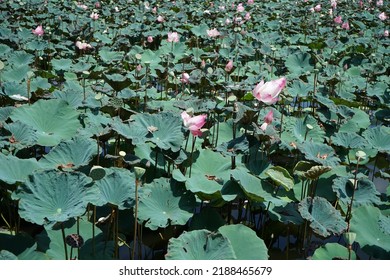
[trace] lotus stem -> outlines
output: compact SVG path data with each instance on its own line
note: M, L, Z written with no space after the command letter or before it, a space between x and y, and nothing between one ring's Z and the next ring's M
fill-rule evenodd
M350 221L352 217L352 209L355 192L355 191L357 187L357 175L358 171L359 163L360 158L358 156L357 161L355 173L353 186L353 190L351 198L351 201L349 205L348 206L346 217L347 227L347 232L351 231L350 230Z
M65 260L69 260L68 259L67 244L66 243L65 232L63 223L61 223L61 229L63 241L64 246Z
M189 175L189 179L191 176L192 167L193 159L193 154L195 146L196 138L196 136L193 136L193 141L191 150L190 159L190 166Z
M93 205L93 215L92 232L92 238L93 252L93 256L94 256L96 252L95 251L96 242L95 239L95 231L96 215L96 207L97 206Z
M138 189L140 182L140 180L136 178L135 185L135 199L134 216L134 220L135 218L134 225L134 235L133 244L132 259L135 260L135 255L136 247L137 237L138 221L137 223L138 215Z
M76 222L77 231L77 235L80 236L80 224L79 217L77 217ZM80 248L81 247L77 246L77 258L80 259Z

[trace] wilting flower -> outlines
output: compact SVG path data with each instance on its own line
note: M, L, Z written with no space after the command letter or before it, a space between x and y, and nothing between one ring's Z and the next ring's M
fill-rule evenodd
M214 37L218 37L220 34L220 33L215 27L214 29L208 30L207 31L208 36L212 38Z
M381 12L383 13L379 14L379 16L378 16L380 20L384 21L385 20L388 18L386 14L384 13L386 12Z
M189 83L190 81L190 77L188 73L185 72L183 73L182 74L181 82L185 84Z
M226 72L230 72L233 68L233 61L232 60L228 60L230 61L226 64L225 69Z
M89 44L84 42L78 41L77 41L75 45L81 50L86 50L91 48L93 47Z
M239 3L237 6L237 12L242 12L246 9L244 8L242 3Z
M338 16L334 18L334 23L338 24L342 24L342 17L340 16Z
M207 115L205 114L204 114L197 116L192 117L185 111L184 110L181 114L184 126L188 128L193 135L194 136L201 136L202 132L200 130L206 122Z
M270 110L264 118L264 123L261 125L260 129L264 131L265 131L269 124L271 124L273 120L273 110Z
M32 32L34 35L41 36L45 33L44 32L42 25L39 25L36 29L32 30Z
M99 18L99 14L97 13L92 12L90 16L91 19L96 20Z
M283 77L276 80L270 81L266 83L262 80L254 89L252 93L255 98L260 101L268 105L271 105L275 103L279 100L278 96L285 86L287 81L286 82L286 78Z
M350 29L349 22L347 21L343 23L341 27L346 30L349 30Z
M179 36L177 32L168 32L168 42L178 42L179 40Z

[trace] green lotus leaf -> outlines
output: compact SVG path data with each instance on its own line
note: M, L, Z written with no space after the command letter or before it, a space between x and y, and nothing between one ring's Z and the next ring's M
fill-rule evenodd
M138 145L143 143L145 142L147 138L146 137L148 134L150 132L141 125L136 122L130 122L127 124L123 123L119 118L115 118L111 124L112 127L114 131L128 139L132 140L133 145Z
M368 142L371 145L379 151L381 152L385 152L390 153L390 128L383 126L378 126L376 127L368 128L367 130L363 132L363 136Z
M12 107L10 106L8 107L4 107L0 108L0 123L1 123L7 120L8 118L11 114L15 108L16 107Z
M268 250L263 240L259 238L253 230L241 224L236 225L227 225L220 227L218 231L224 236L228 238L232 246L235 253L237 259L242 260L268 260Z
M310 168L310 169L303 173L303 177L307 178L311 180L314 180L318 178L323 174L331 170L332 170L332 168L328 166L314 166Z
M165 260L230 260L237 259L233 248L228 238L224 237L220 232L215 233L205 230L194 230L194 231L182 233L178 238L172 238L169 240L167 253L165 256Z
M249 143L246 136L244 135L243 135L239 137L228 142L225 142L216 147L216 151L221 152L223 155L228 156L235 156L236 154L248 151L249 147Z
M275 188L271 184L264 180L262 180L250 174L245 170L239 169L241 168L237 168L231 171L231 174L234 180L236 180L240 185L245 194L252 200L262 202L267 201L272 203L277 206L282 206L286 204L292 200L284 197L274 196Z
M231 179L232 180L230 180L224 184L221 190L221 195L223 200L227 202L229 202L235 200L237 197L245 199L247 197L246 196L241 187L236 181Z
M111 49L107 47L104 47L99 50L99 55L101 59L102 59L104 63L112 63L120 60L123 59L124 53L125 52L115 51L111 51Z
M305 178L304 173L314 166L316 165L311 162L305 161L299 161L295 166L292 172L300 177L301 177Z
M76 89L68 89L60 91L58 90L57 90L53 92L53 97L58 99L66 101L69 105L76 109L83 106L83 102L84 98L83 95L82 90Z
M356 133L352 132L337 132L331 139L333 144L344 147L345 148L361 148L367 146L367 141L362 137Z
M348 260L349 258L349 254L348 250L349 249L344 246L337 243L328 243L315 250L314 255L310 258L313 260L333 260L335 259L340 260ZM351 253L351 260L356 260L356 254L353 250Z
M256 156L257 151L256 150L252 151L251 150L250 158L249 162L245 164L247 168L253 175L257 176L262 179L266 179L268 176L264 173L272 166L269 161L263 158L263 160L260 156Z
M135 174L126 169L113 167L106 170L106 175L101 179L96 181L95 184L98 189L97 200L92 202L93 203L98 206L109 204L117 206L121 210L127 209L133 207L135 203Z
M304 118L287 117L285 124L281 139L289 144L292 142L299 143L303 143L304 141L323 142L325 137L325 133L318 124L316 120L311 116L309 115ZM308 129L307 125L311 125L312 129Z
M299 146L300 150L305 154L306 159L319 163L325 166L331 166L329 167L337 166L340 161L340 159L336 157L335 153L332 147L329 146L321 143L305 142Z
M159 64L161 60L159 56L156 53L151 50L148 49L143 52L141 60L144 64L155 65Z
M386 216L382 215L379 219L379 225L383 233L388 234L386 235L390 235L390 216Z
M304 74L308 71L312 71L314 69L311 57L309 53L298 53L296 54L292 54L288 56L286 60L285 65L290 72L296 75L300 75Z
M29 248L34 247L35 241L32 236L31 236L25 232L21 232L14 235L15 234L11 234L8 232L0 231L0 241L1 249L4 250L8 251L17 256L21 254Z
M54 146L58 144L63 140L71 139L76 133L78 128L80 127L80 123L78 119L78 113L64 101L60 100L40 100L30 106L23 106L14 110L10 116L13 121L19 121L28 125L35 129L38 137L37 144L44 146Z
M35 92L39 89L44 90L48 90L50 89L52 85L48 82L48 80L41 77L35 77L35 78L31 80L30 86L30 90L31 92Z
M313 85L306 83L301 80L295 80L290 84L288 85L287 90L290 96L291 95L293 97L306 97L309 93L309 92L313 90Z
M186 188L194 193L201 193L205 195L216 195L220 198L220 192L223 186L230 178L229 172L231 165L230 161L223 156L219 153L208 150L202 150L198 158L192 164L191 173L191 177L188 178L186 182ZM189 174L189 168L186 169ZM188 174L185 176L187 177L190 175Z
M278 166L274 166L270 168L264 173L268 176L277 184L275 185L280 185L284 187L286 191L288 191L292 189L294 185L294 181L293 179L287 170L282 167Z
M12 253L10 252L5 250L1 250L0 253L0 260L18 260L18 257Z
M161 113L157 114L138 114L133 116L134 122L145 130L143 131L148 131L148 134L145 140L150 141L155 144L160 148L164 150L170 149L174 152L179 151L182 143L184 139L184 136L181 130L182 128L182 122L181 118L170 113Z
M11 155L6 156L0 152L0 180L1 180L9 184L13 184L17 182L23 182L27 179L28 175L33 173L33 171L40 169L41 165L33 158L29 159L20 159L16 157Z
M51 258L46 254L37 250L37 244L34 244L34 245L28 248L20 254L17 256L19 260L48 260Z
M23 82L8 81L3 83L3 91L5 95L14 100L21 101L26 101L28 100L27 91Z
M184 225L192 217L195 204L195 196L190 192L186 190L180 185L166 179L155 179L151 184L145 184L142 189L146 193L140 196L139 200L138 217L141 221L146 221L145 226L153 230L160 228L164 228L170 225Z
M23 66L24 65L28 65L32 63L34 59L34 56L24 51L16 51L12 53L9 58L9 63L13 64L14 65L19 65Z
M295 225L299 225L303 224L303 220L300 214L297 209L297 205L295 202L291 202L284 206L278 206L270 205L269 209L268 209L270 217L272 220L276 220L286 224L286 223L290 223Z
M77 221L71 220L62 224L64 228L65 236L79 232L84 241L84 245L80 249L80 260L108 260L112 259L114 251L114 245L113 241L107 241L105 236L99 227L91 225L84 216L79 219L79 224L77 227ZM45 253L52 260L65 260L64 247L61 226L56 225L51 229L47 228L37 235L36 238L38 246L38 250ZM69 245L67 245L68 257L69 258L71 249ZM77 250L73 250L73 258L77 256ZM95 233L95 238L93 241L93 226Z
M378 208L373 206L363 206L355 209L352 216L350 230L356 233L356 242L358 242L362 250L366 253L375 258L382 259L389 259L390 255L390 235L383 232L382 222L381 221L384 216Z
M71 69L72 65L72 60L70 59L66 59L60 58L62 59L52 59L51 62L52 65L55 70L60 71L60 70L67 71Z
M73 217L81 216L86 211L86 207L93 195L93 189L91 186L91 179L82 173L76 172L61 172L54 170L46 170L48 171L34 172L12 195L13 200L19 199L19 215L27 221L41 225L58 222L63 222Z
M81 166L88 165L91 160L97 153L97 145L96 141L89 138L80 137L76 137L71 140L69 140L62 142L55 147L39 161L44 166L50 168L73 168L75 169Z
M15 145L27 146L31 146L35 144L36 144L38 137L35 130L30 126L18 121L12 123L4 125L4 128L11 132L10 143Z
M196 213L191 219L190 226L190 230L196 230L205 229L211 231L216 231L222 226L226 224L226 222L217 211L215 208L209 207L205 207L203 208L202 208L200 213Z
M14 65L16 66L6 68L4 72L3 70L2 77L3 80L11 82L16 82L18 83L22 81L27 79L28 74L31 70L32 69L28 66L24 65Z
M207 30L209 30L209 26L207 24L203 23L199 25L195 25L195 26L191 28L191 32L196 36L200 37L208 35L207 34Z
M353 203L353 207L357 207L371 205L375 204L376 205L381 205L380 194L376 189L376 187L374 183L366 178L358 179L357 186L355 191ZM350 181L348 177L339 177L334 180L332 188L337 195L341 205L342 203L346 210L348 204L350 204L353 191L353 185L351 181Z
M298 210L303 218L310 222L310 226L314 232L323 237L327 237L333 234L337 235L342 233L346 228L347 224L344 220L339 211L334 208L325 198L319 197L314 197L314 199L307 197L299 203Z
M354 114L352 118L348 120L344 124L340 126L339 132L359 132L360 129L365 129L369 127L371 123L370 117L367 113L357 108L350 109L348 110L352 110Z

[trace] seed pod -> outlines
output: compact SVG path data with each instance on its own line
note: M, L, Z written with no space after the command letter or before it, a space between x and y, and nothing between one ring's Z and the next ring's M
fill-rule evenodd
M84 242L83 238L80 235L76 234L71 234L65 237L66 244L67 244L73 248L81 248L79 247L83 246Z

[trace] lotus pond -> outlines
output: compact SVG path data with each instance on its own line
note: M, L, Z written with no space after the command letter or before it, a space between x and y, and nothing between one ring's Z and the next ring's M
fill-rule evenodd
M390 259L390 154L389 1L304 0L194 1L134 1L2 0L0 8L0 259L322 259Z

